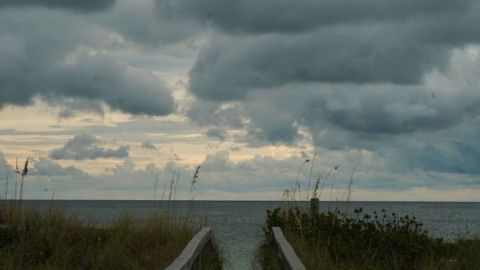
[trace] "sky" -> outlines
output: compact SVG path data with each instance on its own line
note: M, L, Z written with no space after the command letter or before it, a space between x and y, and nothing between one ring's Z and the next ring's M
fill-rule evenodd
M155 182L158 187L157 198L167 198L171 186L176 187L175 199L220 200L281 200L298 180L301 190L296 199L308 199L318 178L323 200L474 201L480 201L480 4L477 0L338 0L248 0L236 1L214 0L97 0L75 1L46 0L0 1L0 196L14 197L16 158L21 169L28 156L29 170L25 180L25 199L50 199L55 189L55 199L153 199ZM190 194L193 174L200 164L199 176Z

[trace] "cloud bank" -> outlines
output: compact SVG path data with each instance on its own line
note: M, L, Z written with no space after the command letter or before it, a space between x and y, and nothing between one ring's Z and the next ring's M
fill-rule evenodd
M321 200L345 200L347 183L353 179L353 197L361 200L370 199L372 195L398 198L402 194L409 195L408 199L425 200L436 194L438 200L447 200L452 197L441 198L441 194L454 193L458 195L464 193L468 195L468 200L473 200L472 191L480 186L474 175L463 174L414 172L406 173L393 173L383 170L382 159L360 151L354 151L342 156L326 152L323 160L317 159L313 170L310 188L308 190L310 166L304 166L299 175L301 191L296 195L304 200L307 195L311 196L313 182L320 176L322 192ZM148 164L139 168L130 158L99 175L88 174L74 166L62 166L55 162L45 158L32 161L29 175L26 179L27 197L43 198L51 195L44 192L45 188L55 188L57 198L82 198L87 199L112 198L146 199L153 198L153 187L157 175L159 180L157 194L163 194L164 189L168 197L170 182L173 176L179 174L180 178L175 199L189 199L191 181L195 168L171 162L163 166ZM277 159L271 156L260 155L238 162L233 162L228 151L220 151L204 157L193 197L197 199L219 199L229 195L239 199L259 199L280 200L285 189L293 188L300 166L306 160L300 156L295 156L285 159ZM358 167L364 171L355 171L351 165L352 160L358 162ZM337 171L332 168L339 164L343 165ZM5 173L2 167L0 172ZM353 178L350 178L353 169Z
M217 140L224 145L235 142L231 149L263 147L269 145L286 145L303 152L305 145L313 144L324 160L337 155L345 159L342 163L353 164L359 159L368 159L360 173L367 180L362 187L399 190L418 188L477 187L480 128L480 45L480 2L473 0L449 0L440 2L433 0L364 0L305 0L293 1L279 0L226 2L219 0L143 0L135 1L119 0L71 2L72 1L2 1L0 7L0 109L10 105L27 106L37 99L60 108L59 117L68 118L82 111L103 115L106 108L134 115L161 116L173 114L180 117L167 124L148 118L117 125L118 136L138 136L136 150L153 150L161 142L149 143L148 131L167 134L171 130L182 130L181 136L157 136L162 143L193 143L193 132L197 146ZM205 187L216 192L248 191L249 187L263 188L284 186L293 176L282 168L295 172L301 159L296 156L287 162L260 157L237 163L231 161L228 153L220 152L206 157L204 171L209 178ZM75 137L50 153L50 158L79 160L131 157L128 147L105 148L96 137L83 134ZM139 172L129 160L114 169L116 176L145 177L157 169L169 175L177 163L166 169L151 166ZM39 174L43 175L42 168L74 175L82 179L92 179L73 168L61 168L46 160L39 160ZM173 89L181 91L178 102L172 96ZM105 132L106 127L91 127L97 132ZM158 56L170 53L168 61ZM284 175L272 175L271 170L277 170ZM207 137L197 136L200 129ZM224 179L235 179L234 185ZM358 158L351 153L363 153ZM183 121L185 115L191 122Z
M193 20L206 22L213 30L212 37L203 48L189 74L190 92L198 98L197 104L191 105L189 115L197 124L214 126L218 129L230 129L234 127L229 120L218 121L214 116L221 113L227 104L235 104L238 110L237 118L243 119L241 127L246 135L231 138L255 146L270 144L295 144L302 141L312 141L317 148L336 150L358 149L371 151L388 160L389 170L409 172L416 169L435 172L478 173L473 163L478 159L475 150L477 137L480 131L476 126L480 115L478 108L480 102L478 72L480 63L478 56L480 36L473 26L479 24L480 4L475 1L447 1L439 5L434 1L362 1L282 1L263 5L253 1L241 1L233 8L213 0L204 5L196 4L191 1L169 2L171 9Z
M61 159L80 160L84 160L88 159L93 160L100 158L123 158L128 157L129 153L129 146L120 146L116 149L111 149L99 146L100 141L95 137L90 135L84 134L80 134L67 141L63 147L55 149L50 152L50 158L57 160Z

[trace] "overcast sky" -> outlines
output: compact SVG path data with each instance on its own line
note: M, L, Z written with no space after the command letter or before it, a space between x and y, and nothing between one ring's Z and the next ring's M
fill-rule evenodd
M262 0L227 1L223 0L90 0L86 1L36 0L0 1L0 194L5 194L7 163L15 168L16 157L22 167L27 156L31 158L31 168L25 183L25 199L47 199L54 188L58 199L152 199L155 176L159 179L159 191L179 174L178 198L187 199L195 167L201 164L195 199L241 199L280 200L285 189L292 188L298 175L303 190L308 189L308 178L326 180L322 200L345 200L345 187L352 178L353 200L415 200L480 201L480 17L480 2L476 0ZM14 186L10 180L9 193L13 196ZM10 179L16 175L10 170Z

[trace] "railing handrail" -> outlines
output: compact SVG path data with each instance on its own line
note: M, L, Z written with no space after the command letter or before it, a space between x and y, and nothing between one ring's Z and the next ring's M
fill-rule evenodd
M296 270L306 270L306 269L301 261L285 237L280 227L272 227L273 237L276 244L278 248L279 257L283 264L283 269Z
M189 242L180 255L175 259L173 263L168 266L165 270L190 270L201 253L206 244L211 241L214 244L212 236L211 227L203 227Z

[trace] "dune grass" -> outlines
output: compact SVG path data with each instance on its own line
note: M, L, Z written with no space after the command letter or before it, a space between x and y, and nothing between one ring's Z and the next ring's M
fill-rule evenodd
M15 207L0 207L0 269L163 269L171 263L181 252L188 242L201 227L191 225L191 220L168 217L160 214L141 220L125 215L119 218L109 226L96 226L92 224L85 224L73 216L68 216L58 210L48 210L44 211L32 210L21 211ZM221 269L221 262L217 251L213 248L204 263L212 264L211 269Z
M271 227L281 227L288 240L297 253L307 269L428 269L480 269L480 239L460 239L454 242L446 242L439 238L432 237L423 229L422 224L413 217L405 216L401 217L395 214L379 213L365 214L362 209L356 209L353 214L348 215L339 211L323 213L308 213L299 208L268 210L264 231L265 239L257 251L256 258L263 269L280 269L272 243Z

